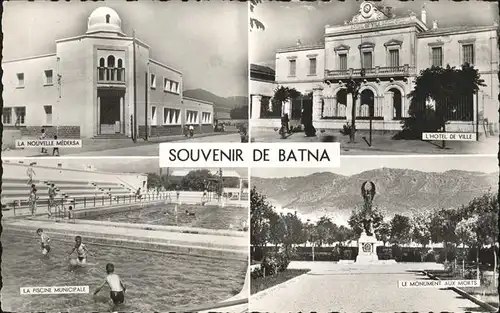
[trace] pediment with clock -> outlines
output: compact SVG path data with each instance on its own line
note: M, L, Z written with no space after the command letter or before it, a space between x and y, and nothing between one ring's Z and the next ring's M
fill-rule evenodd
M351 23L361 23L371 21L383 20L388 19L388 16L377 8L373 3L368 1L364 1L360 6L359 13L352 18Z

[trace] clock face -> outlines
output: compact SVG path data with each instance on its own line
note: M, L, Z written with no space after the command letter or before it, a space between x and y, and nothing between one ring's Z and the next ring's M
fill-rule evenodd
M369 13L371 9L371 6L369 4L365 4L363 8L363 10L365 13Z

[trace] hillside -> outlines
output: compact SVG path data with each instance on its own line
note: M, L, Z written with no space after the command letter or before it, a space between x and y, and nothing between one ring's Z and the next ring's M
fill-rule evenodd
M297 211L302 214L316 214L324 212L345 220L354 208L362 206L361 185L364 181L369 180L375 182L377 194L374 199L374 205L387 212L388 217L398 213L408 213L414 210L435 210L441 208L455 207L466 204L475 197L480 195L489 190L496 192L498 184L498 173L490 174L454 170L441 173L433 173L402 169L381 168L350 176L344 176L328 172L317 173L302 177L282 178L265 178L251 177L251 184L269 198L279 203L282 207Z
M242 96L228 97L226 98L218 96L210 92L203 89L190 89L192 90L187 90L183 92L184 96L206 101L214 103L214 109L217 110L231 109L244 106L244 105L248 105L248 97Z

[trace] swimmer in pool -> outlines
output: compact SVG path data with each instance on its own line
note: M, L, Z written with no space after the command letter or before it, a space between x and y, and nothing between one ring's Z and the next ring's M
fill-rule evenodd
M106 266L107 275L104 282L95 290L94 295L97 295L103 287L107 284L110 288L110 297L114 304L114 305L123 304L124 302L124 295L126 288L118 275L114 273L114 266L112 263L108 263Z
M82 239L81 236L76 236L75 239L75 245L73 249L69 254L68 257L76 251L78 256L76 261L77 261L76 265L80 266L84 266L87 262L87 254L93 255L88 251L88 250L86 246L82 243Z
M37 235L40 236L41 244L41 250L43 255L47 255L50 251L50 247L49 245L50 241L50 237L45 233L44 234L43 229L39 228L37 231Z

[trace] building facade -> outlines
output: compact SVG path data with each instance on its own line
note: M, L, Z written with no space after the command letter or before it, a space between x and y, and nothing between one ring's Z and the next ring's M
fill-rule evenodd
M343 25L337 26L326 25L323 43L303 46L299 41L296 46L278 50L276 54L276 85L293 87L305 95L312 95L311 99L301 103L311 103L312 107L314 127L326 129L340 129L351 119L352 99L346 92L344 83L350 78L362 80L360 95L356 102L356 129L368 129L370 119L377 130L397 131L401 129L401 121L409 115L410 100L407 96L414 89L415 80L421 70L435 66L460 66L465 63L473 65L479 72L486 85L466 103L460 106L460 111L449 118L448 131L478 131L498 132L498 105L497 96L499 92L498 72L497 25L439 28L437 20L432 22L432 27L428 27L426 11L424 7L419 18L413 12L407 16L395 17L388 8L376 7L372 2L366 1L360 5L359 13ZM266 119L253 115L252 125L259 127L279 127L279 120L272 118ZM285 105L280 115L286 113L293 117L295 102ZM253 112L259 110L253 107Z
M131 137L134 133L144 137L146 128L151 136L173 135L181 134L183 125L190 124L197 125L198 131L207 132L213 131L213 103L183 97L183 73L178 70L152 58L151 48L139 39L125 35L121 29L121 19L113 9L106 7L100 7L92 12L88 20L88 28L85 35L57 40L55 44L55 53L15 60L3 61L4 106L2 119L5 128L20 128L24 136L39 134L41 128L45 128L49 134L58 134L60 138Z
M251 93L250 98L250 113L251 119L256 120L268 117L275 117L279 118L279 116L266 116L266 112L272 112L271 102L276 86L275 82L276 76L275 70L269 67L255 64L251 64L250 69L250 89Z

